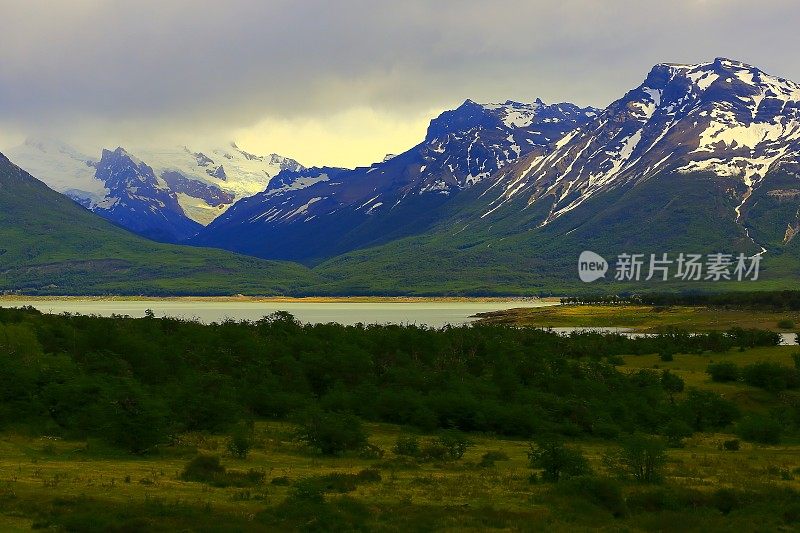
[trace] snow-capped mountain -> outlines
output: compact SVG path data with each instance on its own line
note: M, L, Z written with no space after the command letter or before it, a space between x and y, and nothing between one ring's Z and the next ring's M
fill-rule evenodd
M306 260L312 260L421 231L443 215L446 204L461 191L489 179L500 169L531 151L551 143L593 118L599 110L567 104L547 105L538 100L532 104L511 103L482 105L468 100L456 109L445 112L431 122L424 141L403 154L389 157L371 166L349 170L325 168L279 174L266 191L241 201L211 224L192 241L198 244L217 246L262 257Z
M155 173L169 184L178 195L180 204L188 216L205 226L221 214L237 200L264 191L271 179L284 170L299 171L305 168L295 160L275 154L260 156L243 151L234 142L228 147L201 151L183 147L168 149L137 149L135 153L152 167ZM201 189L210 189L209 193L197 194Z
M614 278L613 272L589 287L578 280L575 265L581 252L589 249L611 261L620 254L668 254L673 261L681 254L742 254L763 259L760 280L796 279L800 262L800 101L800 85L737 61L720 58L710 62L690 65L664 64L655 65L642 83L587 122L550 146L537 147L460 196L440 222L420 235L332 258L317 270L328 279L339 280L357 274L361 290L403 290L403 286L424 286L440 290L443 271L451 285L478 291L488 288L580 287L587 291ZM385 267L403 275L386 281ZM652 290L653 285L642 284L640 290Z
M96 163L96 178L102 181L109 193L99 202L84 205L91 210L105 218L136 233L158 241L177 242L192 236L200 229L201 225L187 217L179 204L176 193L169 188L164 181L157 178L152 168L127 152L121 147L113 151L103 150L100 161Z
M183 147L162 149L140 148L128 151L151 168L162 186L175 193L180 208L178 212L203 225L220 215L238 199L263 191L271 179L283 170L299 171L304 168L295 160L278 155L258 156L240 149L233 143L228 147L201 151ZM9 151L9 156L28 172L38 177L52 188L69 196L88 208L102 202L110 195L104 179L96 175L98 159L87 155L61 141L50 139L29 138L21 145Z
M659 64L652 69L643 84L612 104L589 123L560 140L553 149L532 152L507 169L485 195L490 201L482 216L487 217L510 206L519 207L515 199L522 199L525 206L547 206L540 224L547 225L605 191L645 181L657 175L707 173L726 180L730 197L738 203L734 214L741 223L750 197L771 170L797 159L800 148L800 85L765 73L754 67L733 60L718 58L712 62L693 65Z
M7 152L8 157L30 174L39 178L54 190L76 197L91 201L101 201L108 193L103 182L95 177L97 160L58 140L47 138L28 138L20 145L13 148Z

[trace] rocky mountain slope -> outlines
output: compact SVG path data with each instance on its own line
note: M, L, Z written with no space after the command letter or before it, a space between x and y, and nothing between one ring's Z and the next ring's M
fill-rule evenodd
M423 142L404 153L367 167L348 171L343 169L311 169L305 172L280 174L266 191L241 201L192 239L193 243L220 247L262 257L287 259L311 262L355 249L422 232L443 217L450 202L463 191L491 179L498 171L525 154L554 142L595 116L598 110L567 104L547 105L540 101L530 104L511 103L482 105L468 100L458 108L444 113L431 122Z
M711 62L694 65L659 64L654 67L643 82L589 121L551 146L537 148L501 170L490 180L459 198L448 217L426 234L331 259L319 267L319 273L341 280L346 272L357 272L358 279L347 282L363 288L391 263L392 271L403 273L392 285L433 288L438 274L441 286L493 290L501 287L522 289L577 282L576 260L581 250L590 249L610 258L622 253L741 253L763 255L762 280L800 277L797 232L800 227L800 85L733 60L719 58Z
M68 198L52 190L0 154L0 293L22 291L28 294L131 294L135 295L192 294L295 294L299 288L316 285L315 276L302 266L239 256L218 250L201 249L156 243L122 229L81 207Z
M169 242L176 242L186 239L224 212L238 199L263 191L271 179L282 171L299 171L304 168L294 160L275 154L260 156L249 153L232 144L228 147L200 152L184 147L162 149L140 148L131 153L123 148L103 151L99 159L93 158L58 140L31 138L9 151L11 159L56 190L65 194L87 208L124 227L147 237Z

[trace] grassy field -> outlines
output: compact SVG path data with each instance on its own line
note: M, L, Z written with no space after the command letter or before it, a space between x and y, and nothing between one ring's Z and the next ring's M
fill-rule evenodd
M183 434L151 456L136 457L116 452L96 443L29 436L7 431L0 436L0 531L23 531L46 526L71 530L195 530L224 531L377 529L393 531L446 530L452 531L513 530L547 531L618 530L773 530L787 527L795 515L766 512L757 503L741 510L725 511L703 506L688 511L649 501L671 491L692 491L698 499L727 487L763 495L790 488L800 491L800 442L772 446L742 443L739 451L723 451L722 442L735 438L732 434L698 433L686 440L683 448L669 449L664 482L656 487L621 481L627 501L645 501L618 518L598 501L562 489L562 484L531 483L527 456L529 442L476 434L469 436L474 444L459 461L421 462L392 453L397 437L410 431L395 425L368 424L369 441L384 452L383 457L323 457L310 451L294 439L295 427L285 422L258 421L254 431L254 447L245 460L228 455L225 435ZM672 362L663 362L655 355L626 356L619 368L631 372L646 368L668 369L684 378L688 387L710 388L734 400L746 412L771 408L786 400L740 383L716 384L704 372L710 361L728 360L740 365L767 360L789 365L796 347L773 347L711 355L676 354ZM199 453L220 456L226 468L243 472L253 469L265 473L264 481L248 487L220 487L181 480L182 469ZM321 502L297 497L302 481L334 473L357 473L367 469L379 471L381 480L361 483L342 494L327 492ZM614 477L602 457L618 448L612 440L583 440L572 444L582 450L597 475ZM489 465L481 463L486 452L499 452L508 458Z
M638 513L621 520L591 503L560 495L551 485L530 483L527 462L528 442L474 436L475 445L460 462L417 465L395 459L390 451L383 459L319 458L291 441L291 427L276 423L261 423L257 425L258 446L245 461L224 456L223 463L231 469L258 469L267 472L266 484L250 488L219 488L178 479L181 471L196 450L223 454L223 437L193 435L185 438L192 446L141 459L105 456L82 442L55 441L5 434L0 442L2 454L0 488L0 530L21 531L45 524L64 523L65 514L79 514L82 505L96 504L108 509L132 508L151 515L154 524L187 523L188 515L197 515L199 528L262 528L252 521L265 509L278 507L289 497L297 480L337 472L355 473L367 468L379 468L382 481L360 485L347 496L334 494L325 496L331 506L338 500L356 501L370 509L370 527L392 530L424 529L475 530L491 529L570 530L603 527L610 530L623 525L633 530L649 528L670 516L662 513ZM800 446L743 446L739 452L723 452L719 445L731 435L706 434L689 439L685 448L670 451L666 482L707 492L723 487L789 487L800 490L800 482L792 475L800 466ZM603 472L602 455L615 447L605 442L586 442L579 444L595 471ZM396 426L370 426L372 444L390 450L400 430ZM685 527L722 526L731 522L719 513L697 513L683 519ZM510 458L487 468L478 464L486 451L500 451ZM307 516L308 523L291 521L291 528L313 526L314 516ZM279 478L288 478L288 487L270 483ZM631 494L644 488L630 484L625 491Z
M516 309L480 314L482 321L488 323L543 327L617 327L628 328L636 332L655 332L664 328L675 327L697 332L729 329L735 327L766 329L777 331L791 331L792 328L782 329L778 323L784 319L800 326L800 312L782 312L723 309L700 307L679 307L658 308L650 306L626 305L561 305L551 307Z
M624 356L624 365L618 366L620 370L633 372L642 369L651 369L668 370L683 379L687 387L693 387L714 391L733 401L743 410L762 411L775 407L776 403L775 395L763 390L740 382L718 383L712 381L706 371L709 364L725 361L730 361L741 367L750 364L765 361L775 362L790 367L794 365L791 355L800 352L797 346L754 347L742 353L736 350L723 354L677 354L672 361L664 362L657 354ZM800 396L793 392L786 391L783 398L794 398L795 401L800 400Z

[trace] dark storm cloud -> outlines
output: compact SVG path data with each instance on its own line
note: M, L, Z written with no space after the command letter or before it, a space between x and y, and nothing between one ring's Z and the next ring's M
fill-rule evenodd
M21 130L77 128L101 138L113 124L136 123L141 136L167 129L200 131L246 127L266 117L290 120L330 114L358 106L398 115L451 106L469 97L481 101L546 99L604 106L640 81L655 62L698 62L722 55L749 62L775 74L800 80L797 27L800 9L795 1L691 0L663 1L636 0L484 1L465 0L411 1L163 0L159 1L97 0L0 0L0 124Z

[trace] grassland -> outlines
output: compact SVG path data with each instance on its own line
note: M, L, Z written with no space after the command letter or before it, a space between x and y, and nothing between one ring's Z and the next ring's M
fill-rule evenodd
M669 449L664 482L656 487L621 481L628 502L641 501L623 516L615 516L599 502L563 490L561 484L531 483L527 456L529 442L479 434L470 435L473 445L460 461L418 462L392 453L398 435L411 433L407 428L385 424L366 424L370 442L385 452L382 457L365 458L354 455L327 458L316 454L295 440L295 428L286 422L260 421L255 424L254 447L245 460L228 455L225 436L195 433L181 435L154 454L138 457L120 453L95 442L63 440L7 431L0 436L0 531L22 531L45 527L70 530L205 530L209 531L330 530L346 529L404 531L446 530L453 531L513 530L539 531L628 530L773 530L796 525L792 509L769 510L757 500L741 500L741 509L721 511L712 505L687 510L661 500L671 491L691 491L695 499L711 498L722 489L744 490L749 494L773 494L787 489L800 490L800 443L790 442L774 446L743 443L738 451L724 451L722 443L736 436L723 433L698 433L685 440L683 448ZM773 408L786 399L740 383L713 384L704 371L711 361L728 360L740 365L767 360L789 365L796 347L771 347L711 355L677 354L672 362L664 362L655 355L626 355L619 367L631 373L644 368L666 368L682 377L688 387L714 390L735 401L744 412ZM237 471L257 470L265 473L264 482L246 488L224 487L180 480L181 470L198 453L222 456L223 465ZM346 494L326 493L323 502L297 499L300 482L333 473L356 473L367 469L380 471L380 481L360 484ZM583 440L572 443L585 454L595 474L613 477L602 457L618 448L614 440ZM486 452L500 452L508 457L489 466L480 462Z
M457 463L418 465L395 460L390 451L383 459L321 458L309 453L291 440L292 428L279 422L257 424L258 446L245 461L226 457L222 461L231 469L259 469L267 473L267 481L262 486L247 488L219 488L200 483L180 481L179 473L196 451L224 454L224 438L190 434L183 439L191 445L143 459L108 456L93 450L91 443L33 439L7 433L0 441L0 530L25 531L33 526L70 524L69 514L79 514L82 505L110 509L134 508L145 526L190 525L190 529L282 529L254 521L266 509L277 508L291 496L294 483L301 479L337 472L355 473L368 468L380 469L381 482L360 485L348 495L326 495L329 505L343 499L356 501L370 510L369 528L392 530L476 530L493 529L574 531L592 528L646 530L660 523L667 530L700 527L721 529L738 521L717 512L699 512L678 519L676 513L635 513L621 520L589 502L561 495L551 485L529 482L530 471L527 465L528 442L474 436L475 446ZM721 487L778 488L800 489L795 473L800 466L800 446L743 446L739 452L721 451L721 443L733 436L722 434L704 434L688 440L684 448L670 451L665 483L711 492ZM595 471L603 472L602 456L615 448L613 443L584 442L579 445ZM389 451L401 429L393 426L371 425L371 442ZM488 451L500 451L510 458L487 468L479 465L482 455ZM313 515L284 526L315 529ZM632 484L625 489L628 494L647 489ZM758 525L743 515L739 524ZM288 486L270 482L288 477Z
M549 307L516 309L479 314L481 321L486 323L542 327L614 327L627 328L635 332L654 332L673 327L695 332L725 330L734 327L766 329L776 331L791 331L791 328L781 328L778 323L784 320L800 325L800 312L780 312L681 306L667 307L658 307L634 305L562 305Z

